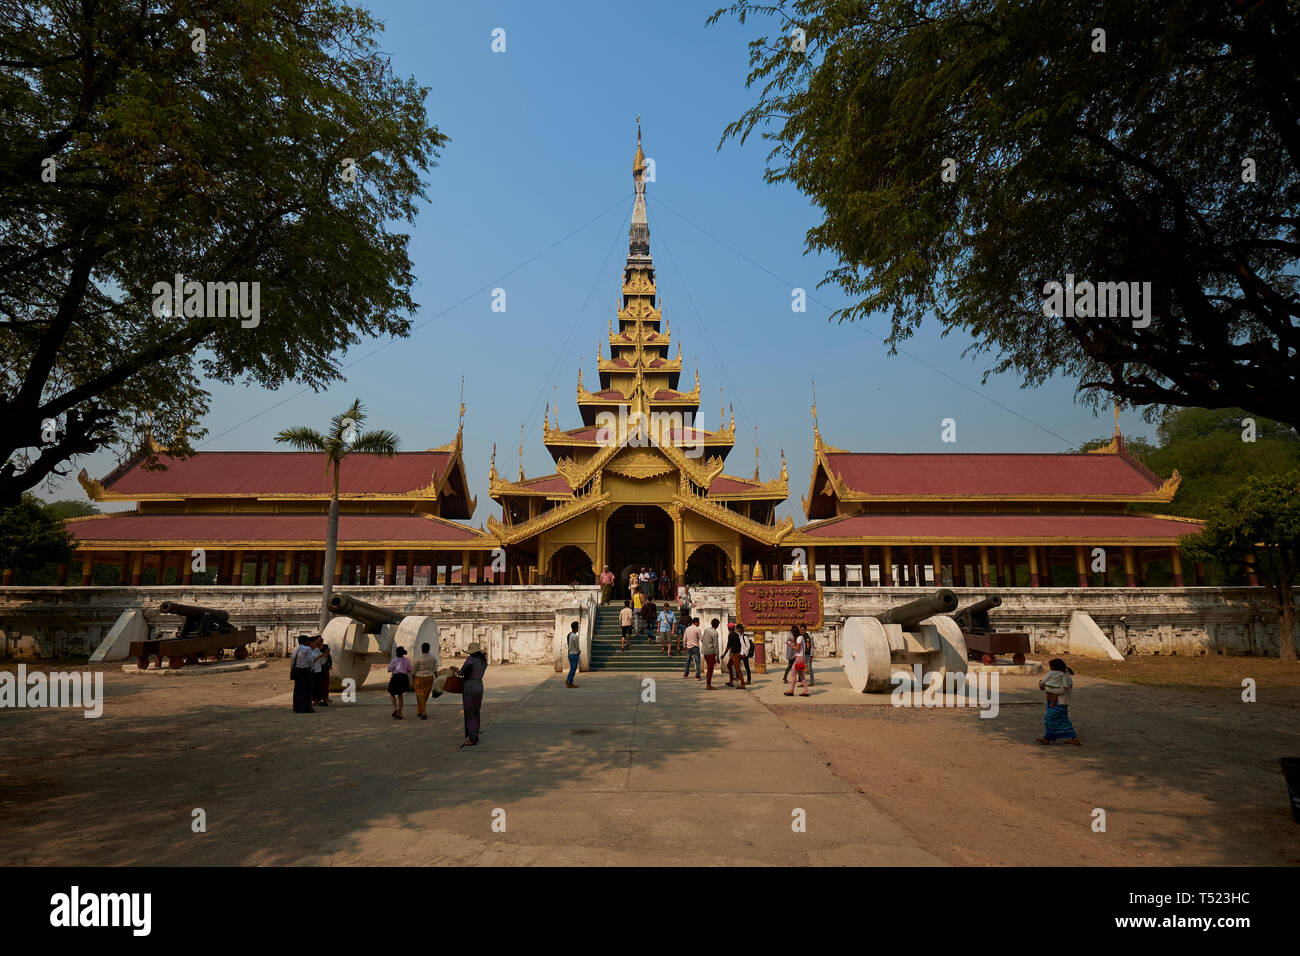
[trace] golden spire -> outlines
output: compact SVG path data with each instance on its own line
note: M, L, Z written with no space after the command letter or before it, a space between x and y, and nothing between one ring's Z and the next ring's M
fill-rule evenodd
M780 476L783 481L788 479L788 472L783 449L782 448L780 453L781 461L781 465Z
M637 119L637 147L634 162L634 175L638 175L644 171L646 167L646 160L642 148L642 140L640 116L638 114Z
M812 378L812 401L811 410L814 427L815 442L820 442L820 435L818 423L817 409L815 387L815 374Z
M754 452L755 458L754 481L757 482L760 480L760 470L759 466L760 454L757 425L754 425L754 431L755 443Z
M492 446L492 450L490 462L490 480L496 480L498 477L495 464L496 450L496 443L494 442Z
M1119 421L1120 413L1120 405L1117 399L1114 403L1114 433L1116 438L1121 437L1121 433Z
M521 434L520 443L518 447L519 463L519 482L525 481L524 458L524 445L525 423L521 421Z

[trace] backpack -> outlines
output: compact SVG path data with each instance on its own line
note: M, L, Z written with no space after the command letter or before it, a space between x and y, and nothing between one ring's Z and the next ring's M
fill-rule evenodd
M755 654L755 649L756 645L752 637L746 634L746 638L749 642L749 648L746 657L749 659L753 659Z

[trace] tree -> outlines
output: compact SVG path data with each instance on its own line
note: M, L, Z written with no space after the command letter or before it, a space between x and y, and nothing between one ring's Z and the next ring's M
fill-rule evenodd
M376 430L358 434L359 427L367 418L361 401L357 398L347 410L332 419L329 432L323 434L304 425L283 430L276 437L276 441L289 444L300 450L318 452L326 455L326 473L332 477L332 491L327 525L326 548L322 575L323 593L319 624L322 632L330 619L330 606L337 549L339 510L339 475L343 459L351 454L373 454L391 457L397 453L399 440L395 433L385 430Z
M1184 543L1184 550L1196 557L1206 557L1241 566L1252 560L1256 571L1266 584L1267 602L1278 612L1280 623L1280 659L1293 662L1297 660L1294 582L1300 570L1300 469L1283 475L1249 476L1207 515L1205 530Z
M15 503L21 492L66 471L74 457L107 447L125 455L156 435L174 456L190 454L211 397L199 378L276 387L291 381L319 388L339 377L340 354L363 337L409 334L413 277L406 233L391 228L400 219L411 223L425 191L420 177L434 162L446 137L428 123L423 101L428 89L395 77L378 44L379 25L368 13L333 0L210 0L198 5L142 0L0 0L0 255L0 505Z
M843 322L889 311L893 348L933 314L946 328L968 331L975 351L994 353L992 372L1015 370L1029 388L1060 372L1079 378L1081 399L1100 404L1115 395L1130 405L1237 407L1293 425L1300 424L1300 174L1300 22L1287 0L1183 0L1136 4L1105 0L1026 3L1021 0L789 0L769 4L740 0L710 17L771 15L780 32L751 42L748 85L759 84L762 96L722 134L743 142L756 131L771 143L766 180L793 183L823 210L823 220L807 233L807 247L839 257L822 282L837 285L854 301L832 315ZM1109 290L1107 317L1074 315L1049 282L1067 284L1069 275L1082 283L1138 283ZM1146 290L1136 316L1123 315L1121 295Z
M74 551L74 545L63 527L63 522L34 495L25 493L18 504L0 510L0 568L11 569L17 574L30 573L49 563L63 563L69 561Z

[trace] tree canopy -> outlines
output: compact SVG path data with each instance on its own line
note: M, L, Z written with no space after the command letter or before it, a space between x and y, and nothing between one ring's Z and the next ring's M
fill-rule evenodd
M63 519L33 494L23 494L18 504L0 510L0 568L12 569L17 575L26 575L51 563L61 563L70 560L74 549L71 539L63 529Z
M807 235L807 246L840 259L822 282L838 285L853 301L833 316L847 321L887 313L894 347L933 316L947 329L964 329L994 360L988 372L1014 370L1031 387L1060 372L1079 380L1083 401L1220 408L1234 406L1293 425L1300 423L1300 202L1300 33L1295 6L1283 0L1179 0L1137 4L1115 0L867 0L740 0L710 17L768 15L775 31L751 42L748 84L761 90L760 100L726 128L722 141L758 134L771 144L766 179L795 184L824 214ZM1065 283L1150 283L1149 317L1049 314L1048 283Z
M127 455L154 436L176 456L190 453L210 401L205 380L275 387L291 381L318 388L338 378L341 353L364 336L406 335L414 305L407 235L393 225L413 221L425 190L420 175L434 164L445 138L426 117L424 88L395 76L378 46L379 25L367 12L332 0L211 0L202 4L114 0L0 0L0 323L0 505L17 501L21 492L67 470L73 458L105 447ZM179 284L184 298L159 292L158 284ZM248 310L233 316L232 288Z

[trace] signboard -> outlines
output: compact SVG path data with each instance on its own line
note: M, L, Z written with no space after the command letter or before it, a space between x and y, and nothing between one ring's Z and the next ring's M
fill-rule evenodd
M788 631L791 625L797 623L811 630L820 629L823 623L823 606L822 585L815 581L750 581L737 585L735 591L736 620L751 630L779 630Z

